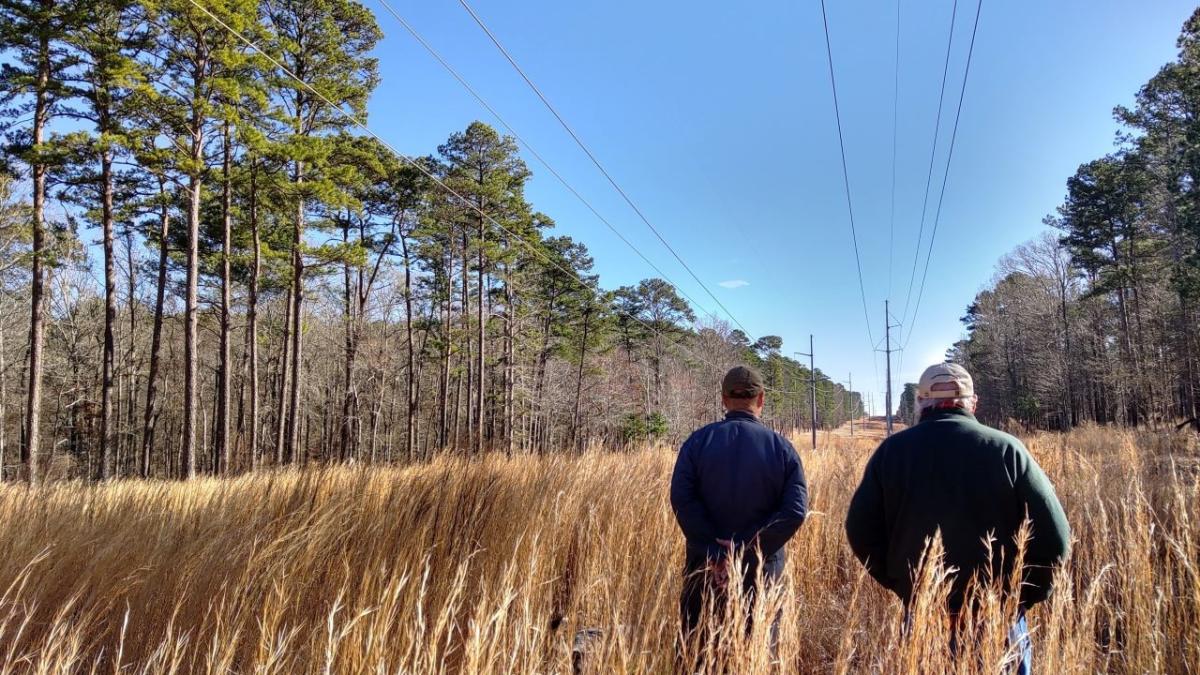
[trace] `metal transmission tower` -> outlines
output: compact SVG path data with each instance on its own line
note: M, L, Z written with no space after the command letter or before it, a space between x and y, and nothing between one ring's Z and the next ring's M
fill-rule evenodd
M808 353L800 352L793 352L797 355L810 357L810 390L811 412L811 430L812 448L815 450L817 446L817 414L816 391L815 362L813 344L813 335L810 333L810 350Z

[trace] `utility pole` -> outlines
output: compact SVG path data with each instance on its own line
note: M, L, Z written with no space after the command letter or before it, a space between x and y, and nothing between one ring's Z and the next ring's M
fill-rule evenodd
M891 321L890 316L889 301L885 299L885 342L886 364L886 432L887 436L891 435L893 430L892 407L891 361L890 333Z
M891 358L892 351L899 351L891 349L890 336L890 329L896 327L892 322L892 318L890 311L889 301L885 299L885 347L884 351L886 356L886 390L885 395L886 435L889 436L893 433L893 414L892 391Z
M794 353L800 356L807 356L810 360L810 390L811 412L811 428L812 448L815 450L817 446L817 414L815 364L813 335L810 334L810 350L808 353L798 352Z
M850 426L850 434L852 438L855 435L854 418L856 411L852 381L852 373L850 373L847 381L837 383L845 386L845 395L839 405L840 407L844 407Z
M850 373L848 377L848 389L847 393L849 402L848 415L850 422L850 432L852 439L854 436L854 417L856 412L856 408L854 404L854 395L852 381L852 373Z

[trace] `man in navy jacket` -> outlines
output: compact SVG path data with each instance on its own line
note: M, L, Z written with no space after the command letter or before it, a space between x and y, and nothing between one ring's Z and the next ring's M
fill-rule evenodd
M680 606L684 638L688 640L703 618L706 597L722 603L729 578L729 560L739 553L745 569L741 580L744 590L752 596L760 565L763 579L773 581L782 573L785 560L784 546L802 524L807 513L808 491L802 464L793 446L783 437L762 424L759 418L764 407L765 389L761 376L751 368L741 366L731 369L722 381L722 401L727 412L724 420L707 425L692 434L682 446L671 479L670 502L686 541L685 574Z

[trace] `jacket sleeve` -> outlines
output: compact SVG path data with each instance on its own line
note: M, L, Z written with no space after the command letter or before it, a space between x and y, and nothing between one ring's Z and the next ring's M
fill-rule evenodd
M808 488L803 466L795 449L786 439L780 439L784 453L784 486L780 503L777 509L767 520L765 526L759 529L756 536L758 546L764 559L770 557L780 550L802 525L806 517L808 509Z
M721 556L723 547L717 544L715 531L698 491L696 470L690 438L683 445L678 453L670 484L670 502L677 521L688 543L693 546L704 548L712 559Z
M887 543L889 539L884 514L883 488L879 471L879 462L884 447L882 444L868 462L861 481L851 500L847 513L845 527L848 541L855 555L874 579L886 588L895 591L887 573Z
M1024 447L1017 441L1018 474L1014 485L1020 506L1031 524L1032 533L1026 549L1024 580L1021 591L1021 604L1027 608L1044 600L1050 595L1055 567L1064 560L1069 550L1070 532L1066 516L1053 487L1045 473Z

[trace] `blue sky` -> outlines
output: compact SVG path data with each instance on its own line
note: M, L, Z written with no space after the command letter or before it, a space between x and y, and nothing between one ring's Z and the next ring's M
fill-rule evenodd
M475 0L471 4L664 236L753 336L782 335L785 353L807 348L808 333L815 334L818 367L838 380L853 372L856 388L882 400L883 361L873 359L855 273L819 2L680 2L527 0L521 3ZM1060 205L1066 179L1080 164L1112 150L1114 105L1130 103L1139 86L1175 55L1175 40L1193 5L1177 0L1062 0L1054 2L985 0L928 283L896 383L911 381L963 334L959 316L992 276L997 258L1040 232L1042 217ZM902 1L895 236L891 246L892 102L896 5L891 1L832 0L827 6L872 334L882 341L883 304L888 295L901 315L917 237L952 0ZM706 310L718 308L629 209L454 0L392 4L573 186ZM387 35L377 50L383 82L370 103L370 127L405 153L426 153L473 120L496 121L412 39L377 0L365 0ZM591 248L603 285L611 288L656 275L528 154L534 177L526 193L534 205ZM962 0L959 9L930 212L936 199L976 4Z

